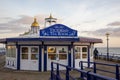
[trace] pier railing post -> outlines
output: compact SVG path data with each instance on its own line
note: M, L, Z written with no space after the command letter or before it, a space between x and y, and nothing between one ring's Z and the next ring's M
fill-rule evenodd
M57 62L57 75L58 77L59 75L59 64ZM59 80L59 78L57 77L57 80Z
M116 79L119 80L120 80L119 75L119 67L117 63L116 66Z
M53 62L51 62L51 80L53 80Z
M83 61L80 61L80 67L82 71L83 69ZM83 78L83 73L81 73L81 78Z
M96 72L96 63L94 61L93 65L94 63L94 67L93 70L95 74Z
M66 80L69 80L69 68L70 67L66 66Z
M91 71L88 71L87 74L87 80L91 80L91 78L89 72Z

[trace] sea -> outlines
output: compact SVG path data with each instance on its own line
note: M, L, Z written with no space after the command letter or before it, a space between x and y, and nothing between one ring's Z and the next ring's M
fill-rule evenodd
M120 56L120 47L109 47L109 55L114 56L112 55L116 56ZM97 49L99 53L99 54L106 55L107 55L107 47L97 47Z
M1 47L0 48L0 55L3 54L7 53L6 52L5 48Z

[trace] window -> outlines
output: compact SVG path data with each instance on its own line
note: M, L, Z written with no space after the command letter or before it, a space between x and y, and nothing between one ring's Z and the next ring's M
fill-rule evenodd
M48 59L55 60L56 60L56 54L48 54Z
M80 59L81 51L81 47L77 46L75 48L75 59Z
M59 59L63 60L66 59L67 59L67 54L59 54Z
M53 60L63 60L67 59L67 55L68 49L66 46L50 46L47 48L48 58L48 59Z
M87 47L82 47L82 58L87 58Z
M52 46L48 47L47 51L48 53L48 59L52 60L56 60L57 55L56 54L56 47L50 47Z
M6 55L7 57L11 57L16 58L16 46L14 46L8 45L7 47L7 51Z
M39 54L38 47L31 47L31 59L33 60L37 60L39 57L38 52Z
M28 47L22 47L22 59L28 59Z
M85 47L83 47L82 50L82 52L87 52L87 48Z
M67 48L62 46L58 48L58 53L59 57L58 55L59 59L59 60L63 60L67 59Z

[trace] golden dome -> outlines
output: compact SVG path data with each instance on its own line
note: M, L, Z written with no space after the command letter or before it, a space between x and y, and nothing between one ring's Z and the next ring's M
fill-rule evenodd
M36 18L34 18L34 21L31 26L36 27L40 26L39 25L37 21L36 22Z

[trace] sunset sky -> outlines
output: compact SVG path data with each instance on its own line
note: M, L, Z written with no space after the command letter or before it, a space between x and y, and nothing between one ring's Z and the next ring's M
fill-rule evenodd
M106 47L106 37L105 35L107 32L110 33L109 40L110 47L120 47L120 4L120 0L1 0L0 5L0 38L14 37L19 35L20 34L24 33L24 32L29 30L34 17L36 17L40 25L40 28L43 28L44 22L44 18L49 17L50 13L56 18L58 19L58 23L61 23L66 25L74 29L78 30L78 31L79 36L90 37L99 38L103 40L103 43L95 46Z

